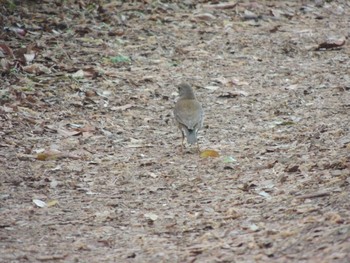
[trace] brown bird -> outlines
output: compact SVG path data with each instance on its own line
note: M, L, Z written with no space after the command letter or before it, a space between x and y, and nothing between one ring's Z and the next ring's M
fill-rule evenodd
M203 117L204 113L201 105L196 98L192 88L189 84L185 83L181 83L178 87L179 93L179 98L175 105L174 114L175 120L182 134L182 150L184 143L184 139L186 136L188 144L193 144L197 143L197 148L199 152L199 147L197 139L197 134L203 123Z

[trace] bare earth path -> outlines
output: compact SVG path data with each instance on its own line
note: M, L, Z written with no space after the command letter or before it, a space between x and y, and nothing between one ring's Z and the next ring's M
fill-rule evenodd
M345 1L244 1L240 3L213 1L104 1L30 1L14 6L1 0L0 69L0 262L350 262L350 48L349 43L350 3ZM219 153L219 157L202 158L191 148L180 154L180 134L173 123L172 111L177 95L176 85L184 80L193 85L205 111L205 123L200 135L201 150L212 149Z

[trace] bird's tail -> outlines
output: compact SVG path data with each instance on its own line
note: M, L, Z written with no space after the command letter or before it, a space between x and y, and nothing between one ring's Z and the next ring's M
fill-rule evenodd
M186 133L187 142L190 144L195 144L197 141L197 137L196 130L187 130L185 131Z

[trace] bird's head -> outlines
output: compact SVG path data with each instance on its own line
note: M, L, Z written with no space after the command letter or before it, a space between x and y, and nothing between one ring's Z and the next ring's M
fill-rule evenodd
M195 99L195 96L192 88L189 84L185 83L181 83L181 85L180 83L178 87L179 95L180 97L186 99Z

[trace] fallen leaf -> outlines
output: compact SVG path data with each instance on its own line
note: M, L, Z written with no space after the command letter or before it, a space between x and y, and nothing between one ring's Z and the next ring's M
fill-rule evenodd
M35 58L35 54L33 53L29 53L31 54L24 54L24 58L25 58L27 64L31 63L34 59Z
M238 161L237 160L231 156L225 156L223 160L224 163L230 163Z
M21 38L22 38L27 34L27 30L19 27L11 27L7 29L15 33Z
M214 91L220 88L219 86L205 86L204 88L211 91Z
M111 107L111 110L114 111L124 111L131 108L135 106L134 104L124 104L126 105L119 106L115 106Z
M1 66L1 68L2 68L4 72L9 72L11 67L11 65L10 61L5 58L2 58L0 62Z
M26 66L23 67L23 71L27 72L28 73L40 75L38 74L47 74L51 73L51 70L45 66L44 65L35 63L36 64L33 64Z
M251 224L250 226L249 224L249 229L254 232L256 232L260 229L259 226L258 226L255 224Z
M113 63L118 63L127 62L131 62L131 60L128 56L118 55L120 56L111 57L110 60Z
M345 219L343 218L342 217L339 213L335 212L327 212L329 213L325 214L325 218L326 220L332 222L330 223L340 224L344 223Z
M157 178L159 175L155 173L151 172L148 173L150 177L155 178Z
M215 16L209 13L200 13L202 14L198 14L194 15L194 18L197 19L206 21L215 20L216 18Z
M264 191L260 191L258 194L261 196L266 197L264 198L269 198L272 196L270 194Z
M248 10L245 10L244 13L243 18L246 20L255 20L259 18L259 16L252 12Z
M218 98L234 98L240 96L247 96L244 93L240 92L227 92L225 93L224 93L218 96Z
M76 136L82 134L82 131L77 130L79 129L74 130L70 130L64 129L59 128L58 130L57 128L57 133L66 137L72 136Z
M316 51L331 49L338 49L342 47L345 43L346 42L345 38L341 38L343 39L330 39L318 45L318 48L317 46Z
M209 150L205 150L200 153L200 157L203 158L214 157L212 158L218 157L220 156L218 152L214 150L208 149Z
M5 44L0 44L0 57L12 56L11 57L13 58L14 57L13 52L11 48Z
M43 201L38 199L34 199L32 200L34 204L41 208L46 207L47 206L46 202Z
M76 79L83 78L84 78L85 74L83 70L81 69L71 75L72 77Z
M57 205L58 204L58 200L52 200L47 203L47 207L51 207Z
M215 9L231 9L235 7L236 7L237 3L235 2L228 2L228 3L212 4L205 5L203 6L204 8Z
M292 165L290 166L289 166L284 170L289 173L300 172L300 170L299 165Z
M144 217L153 221L157 220L158 219L158 215L157 215L153 213L147 213L143 215L145 216Z
M41 161L54 160L63 157L63 153L57 150L47 150L45 151L37 154L37 155L36 159Z

